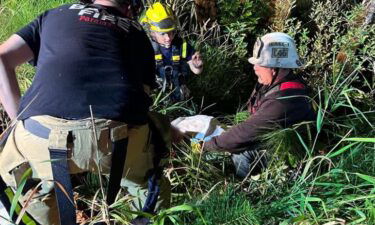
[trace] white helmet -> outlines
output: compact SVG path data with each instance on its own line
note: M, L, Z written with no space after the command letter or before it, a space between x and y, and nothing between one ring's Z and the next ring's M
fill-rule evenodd
M262 37L257 39L257 41L254 46L253 52L253 56L247 60L252 64L256 64L264 67L277 68L298 68L302 66L302 64L299 58L294 41L288 34L277 32L267 34Z

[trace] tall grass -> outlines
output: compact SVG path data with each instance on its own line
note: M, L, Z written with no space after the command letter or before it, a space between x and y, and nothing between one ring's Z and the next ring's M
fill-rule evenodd
M232 3L218 0L218 20L211 23L198 24L194 13L195 7L192 1L170 0L180 19L183 35L191 37L205 56L205 73L190 80L190 87L199 103L194 105L187 102L170 105L161 104L164 95L155 94L153 109L175 117L200 112L205 106L200 104L201 96L207 105L217 102L222 108L212 109L216 111L229 111L237 114L218 115L226 125L235 125L248 118L247 112L243 112L243 104L250 94L251 80L251 68L247 63L245 57L255 35L269 31L269 24L272 31L284 31L296 38L301 57L305 59L306 68L300 71L312 88L311 101L317 112L317 122L303 123L285 129L278 129L264 136L264 147L267 151L270 159L269 167L260 174L241 181L233 176L229 155L224 153L194 153L188 141L173 148L170 161L165 173L172 185L172 198L174 207L162 211L157 215L143 215L150 218L154 224L359 224L375 224L375 123L374 78L375 32L374 25L363 25L364 6L355 1L317 0L310 1L311 7L303 7L303 1L275 1L236 1ZM42 11L44 7L52 7L66 1L29 1L1 0L0 24L4 28L0 36L3 40ZM100 220L102 216L98 178L92 174L79 181L77 202L85 205L88 224ZM124 190L118 197L118 201L111 205L109 217L113 222L125 224L141 212L133 212L129 206L130 198ZM268 15L262 14L258 7L265 3L278 3L284 10ZM33 69L24 68L25 72L20 74L20 79L25 79L25 89L30 83ZM295 9L305 10L296 14Z
M374 111L363 111L350 104L351 99L346 97L344 93L349 93L357 90L351 87L355 83L359 71L355 70L348 74L342 69L334 81L325 80L326 86L322 88L318 94L316 105L318 105L318 121L314 124L308 123L298 124L291 128L276 131L267 135L265 141L267 150L274 162L261 175L242 181L232 179L228 176L224 176L220 179L212 178L201 182L200 185L210 180L212 185L202 190L206 186L193 185L190 190L194 190L199 186L202 197L186 195L193 199L197 198L196 203L201 210L207 221L218 221L228 211L232 213L246 211L244 219L238 215L238 221L234 222L229 218L223 222L217 222L213 224L309 224L374 224L375 183L375 155L374 148L375 144ZM202 177L220 173L202 167ZM235 185L235 191L231 194L232 198L228 199L228 191L232 189L227 184ZM202 156L200 165L207 163L216 164ZM297 156L296 149L302 157L291 160L289 156ZM187 224L195 224L193 218L187 217ZM240 206L235 202L238 198L242 200ZM184 158L189 162L192 156ZM247 222L248 218L253 218L252 222ZM339 116L336 112L345 112ZM218 203L219 198L223 203ZM224 159L218 159L218 163ZM192 168L188 166L187 171Z
M0 36L0 44L7 39L21 28L26 25L47 9L53 8L65 3L76 2L72 0L55 0L51 1L45 0L32 0L28 1L6 0L2 0L0 6L0 25L1 29ZM30 85L34 76L35 70L31 65L24 64L17 69L17 74L21 91L23 94Z

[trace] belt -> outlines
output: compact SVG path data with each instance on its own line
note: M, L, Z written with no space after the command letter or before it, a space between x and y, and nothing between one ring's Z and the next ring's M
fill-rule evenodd
M76 218L75 207L72 200L73 198L73 192L68 165L67 149L49 149L54 181L60 183L65 189L69 196L69 197L55 184L54 188L57 200L60 220L60 224L76 224ZM117 194L120 189L120 184L122 176L123 168L125 164L128 142L128 138L123 139L112 142L112 162L107 193L107 202L109 206L114 202ZM23 121L24 127L27 130L31 133L41 138L48 139L51 132L51 129L43 125L34 119L29 118Z
M51 129L47 127L46 127L37 121L30 118L23 120L23 122L24 128L32 134L41 138L48 139Z
M107 193L107 202L109 206L114 202L117 194L120 188L120 184L122 176L122 172L125 165L128 141L128 138L125 139L114 141L112 145L112 162ZM54 180L58 182L64 186L66 191L70 196L72 200L73 194L67 161L67 152L59 149L49 149ZM75 208L71 203L71 202L61 190L55 185L55 189L58 205L60 218L61 224L67 224L67 218L70 218L71 224L75 224ZM148 181L148 189L149 193L142 211L152 213L154 213L154 209L160 192L160 188L157 181L160 175L157 173L155 174L150 174ZM34 119L29 118L23 121L24 127L27 130L31 133L41 138L48 139L51 132L51 129L43 125ZM152 123L149 125L153 128ZM156 162L157 165L160 162ZM71 217L73 213L74 217Z

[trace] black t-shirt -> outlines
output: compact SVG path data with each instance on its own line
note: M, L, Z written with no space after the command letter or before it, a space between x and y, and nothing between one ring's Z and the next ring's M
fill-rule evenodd
M151 100L143 90L143 84L153 87L155 86L155 66L153 48L141 26L135 21L127 18L121 17L121 13L114 8L97 5L69 4L45 12L32 22L16 33L26 41L34 54L34 62L36 66L36 73L33 83L21 100L20 107L20 120L36 115L48 115L68 119L80 119L90 117L89 105L92 105L94 117L122 121L132 124L145 124Z

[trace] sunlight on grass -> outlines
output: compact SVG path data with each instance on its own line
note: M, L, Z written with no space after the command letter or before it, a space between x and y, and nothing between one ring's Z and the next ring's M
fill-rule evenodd
M245 104L255 80L249 76L254 72L246 61L249 49L247 44L253 44L254 38L270 29L286 32L296 38L301 56L305 59L306 68L297 72L297 76L303 76L311 88L310 100L317 113L317 121L300 123L288 128L276 128L260 138L268 155L269 165L261 174L242 180L235 179L229 153L201 153L192 151L189 140L173 147L168 165L164 171L172 186L172 208L162 210L156 215L133 211L130 205L132 198L123 189L116 202L109 206L109 216L103 208L104 197L100 190L108 185L107 176L102 176L104 184L100 185L98 175L90 173L75 177L79 184L75 189L75 200L82 214L87 216L86 222L92 224L103 219L103 215L120 224L126 224L139 214L148 217L157 225L170 224L284 224L375 224L375 117L374 84L375 24L364 26L362 21L366 12L363 5L354 1L309 1L309 7L303 7L305 0L289 1L285 4L281 1L237 1L233 4L222 0L216 1L220 8L217 21L201 25L197 24L195 14L196 6L193 1L181 0L169 0L178 12L184 36L190 36L205 58L205 68L203 74L192 78L189 82L193 95L193 99L173 104L164 103L169 93L153 93L152 109L173 118L192 115L203 112L212 112L225 127L235 126L249 118ZM64 0L32 0L28 1L10 0L0 0L0 43L45 10L72 1ZM23 94L31 84L35 71L31 65L23 65L16 70ZM15 196L11 213L15 211L16 204L22 189L22 184ZM276 14L269 7L279 9Z

